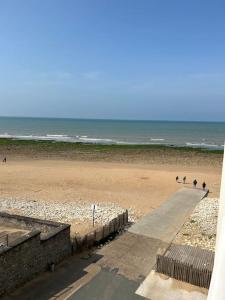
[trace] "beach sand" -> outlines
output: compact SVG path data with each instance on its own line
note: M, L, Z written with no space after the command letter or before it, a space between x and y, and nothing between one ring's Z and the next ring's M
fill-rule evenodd
M160 166L148 165L142 163L138 164L115 163L72 161L48 160L23 160L9 162L0 166L0 198L9 197L63 201L75 201L80 199L90 201L90 203L107 202L114 202L126 209L132 206L139 217L157 207L168 198L170 194L183 187L183 184L176 183L175 178L178 175L182 176L187 175L187 187L191 186L193 179L196 178L199 183L206 181L211 192L210 197L218 197L220 185L220 169L216 168L215 169L204 167L188 167L165 165Z
M126 150L100 151L95 146L94 150L90 149L80 150L76 152L64 149L57 152L43 151L32 146L32 152L27 146L21 150L7 145L7 158L7 164L0 163L0 199L9 198L36 200L42 200L62 202L67 202L85 201L91 203L113 203L125 209L132 209L137 219L161 205L171 194L184 186L181 182L176 184L175 177L187 177L186 187L191 187L194 178L198 179L199 187L204 180L210 190L210 197L215 198L219 197L222 160L222 155L202 153L201 152L165 149L153 149L141 151L137 149ZM78 230L83 232L82 228L89 228L90 223L76 222Z

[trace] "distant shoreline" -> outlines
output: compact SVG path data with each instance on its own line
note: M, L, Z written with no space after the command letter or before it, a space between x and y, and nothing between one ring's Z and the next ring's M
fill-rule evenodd
M214 151L223 151L224 146L212 145L214 144L196 143L187 143L183 145L174 143L165 143L165 140L160 138L152 139L151 138L151 142L144 142L140 143L136 142L117 142L110 139L102 138L90 138L86 136L82 136L75 140L65 135L51 134L53 135L41 136L8 136L0 135L0 140L17 141L27 142L29 143L36 142L44 143L42 142L49 143L77 144L92 145L113 146L124 147L128 148L139 147L161 147L172 148L189 149L187 148L196 149L201 151L203 150L207 150L211 152Z
M0 138L7 139L32 141L60 142L106 145L110 146L114 145L130 147L135 146L146 146L150 147L158 146L187 148L199 148L213 150L222 150L224 145L224 141L225 123L200 122L142 121L116 120L66 119L57 119L21 118L0 118Z
M23 160L47 160L70 161L103 162L137 164L141 164L144 166L180 165L184 167L191 167L198 168L200 167L221 168L223 159L223 150L211 150L198 148L155 145L110 145L86 143L75 143L65 142L24 140L4 139L0 138L0 163L7 156L7 162Z
M81 147L79 148L87 148L94 149L98 148L100 151L101 147L103 150L110 149L110 150L117 149L123 149L127 150L132 149L148 150L153 149L175 150L186 151L190 151L217 154L223 154L224 150L222 149L216 149L204 147L192 146L182 146L170 144L169 145L163 144L147 144L141 143L143 144L128 144L124 143L118 144L107 144L99 142L98 143L90 142L78 142L60 141L48 139L45 140L31 139L4 138L0 137L0 147L3 145L9 145L14 146L12 145L43 146L62 146L66 147L67 144L70 149L73 144L75 148Z
M137 119L109 118L94 118L74 117L58 117L38 116L18 116L8 115L10 116L4 115L0 115L0 118L11 119L29 119L54 120L70 120L89 121L112 121L119 122L117 121L132 122L156 122L181 123L224 123L225 125L225 120L196 120L198 119L190 120L168 119Z

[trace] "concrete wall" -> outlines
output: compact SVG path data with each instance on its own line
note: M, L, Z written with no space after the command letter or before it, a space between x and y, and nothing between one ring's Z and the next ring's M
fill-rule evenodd
M48 233L42 238L40 230L33 230L28 234L17 239L7 247L7 246L0 248L0 295L1 295L9 291L31 279L37 274L48 269L51 263L59 263L62 259L71 254L70 229L70 225L52 222L44 221L42 225L40 220L30 218L15 216L17 215L12 216L0 213L0 219L3 225L9 219L17 228L19 224L31 224L36 222L38 227L43 225L43 227L48 226ZM23 229L27 229L27 227L23 227Z

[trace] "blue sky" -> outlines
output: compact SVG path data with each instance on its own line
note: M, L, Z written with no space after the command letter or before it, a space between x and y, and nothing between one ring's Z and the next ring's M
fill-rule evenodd
M136 119L197 120L225 120L225 1L191 0L187 1L181 0L88 0L44 0L0 0L0 102L1 106L0 115L58 117L103 118Z

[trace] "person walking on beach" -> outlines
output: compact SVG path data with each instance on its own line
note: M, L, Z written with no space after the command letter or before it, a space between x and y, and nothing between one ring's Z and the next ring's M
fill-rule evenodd
M187 183L186 182L186 176L184 176L183 179L183 184Z
M196 189L197 184L197 180L195 179L193 182L193 185Z
M3 163L6 163L6 156L3 160Z
M178 182L179 178L180 177L176 176L176 182Z
M202 185L203 189L204 191L206 187L206 183L204 181Z

